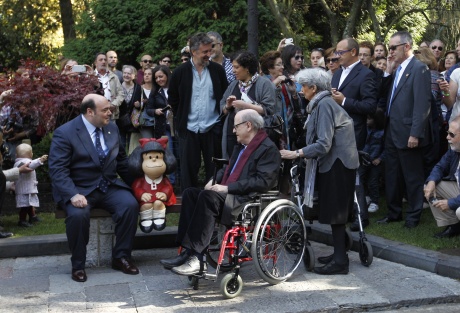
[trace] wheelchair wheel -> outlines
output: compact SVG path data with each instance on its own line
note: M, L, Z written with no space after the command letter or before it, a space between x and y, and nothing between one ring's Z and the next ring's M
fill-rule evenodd
M242 277L238 275L236 279L235 277L235 273L229 273L231 274L226 274L223 278L220 285L220 289L223 296L228 299L234 298L238 296L241 292L243 288L243 282Z
M302 214L295 204L288 200L279 199L273 202L268 205L261 214L258 219L254 231L251 252L256 270L261 278L271 284L277 284L286 280L291 276L302 260L305 248L307 235Z
M306 244L303 259L304 265L307 271L312 271L315 265L315 260L314 253L313 249L309 243Z
M225 226L221 225L216 225L215 229L212 236L210 244L206 252L206 259L209 265L213 267L213 268L217 268L218 259L222 245L224 245L223 238L227 230ZM224 255L220 269L221 272L227 272L233 269L236 265L233 260L228 249L225 249Z
M360 247L359 254L360 260L362 264L363 265L367 267L371 265L373 261L373 250L371 245L367 240L361 239L360 240Z
M348 227L346 228L345 245L346 251L350 251L353 245L353 239L352 234L349 228Z

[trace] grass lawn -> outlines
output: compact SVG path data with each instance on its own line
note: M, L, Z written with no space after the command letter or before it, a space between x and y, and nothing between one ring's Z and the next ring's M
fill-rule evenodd
M427 249L436 251L448 249L460 249L460 236L452 238L437 239L432 236L435 234L445 229L443 228L438 228L431 212L430 208L423 210L419 226L412 229L403 228L404 220L400 222L395 222L387 224L377 224L376 221L386 216L387 212L385 200L381 198L379 211L370 214L370 225L365 230L366 233L382 237L388 239ZM405 216L403 212L403 217Z

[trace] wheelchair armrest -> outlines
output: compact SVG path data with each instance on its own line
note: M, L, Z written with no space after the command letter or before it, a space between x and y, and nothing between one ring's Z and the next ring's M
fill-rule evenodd
M212 158L212 162L214 163L217 168L222 168L224 164L225 165L229 163L229 160L225 159L221 159L213 157Z

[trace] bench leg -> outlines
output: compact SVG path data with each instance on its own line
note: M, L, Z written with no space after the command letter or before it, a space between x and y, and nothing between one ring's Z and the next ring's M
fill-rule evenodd
M115 237L114 230L116 224L113 222L111 217L102 217L98 218L91 218L90 233L89 238L89 242L87 246L87 254L86 267L111 266L112 250L115 243Z

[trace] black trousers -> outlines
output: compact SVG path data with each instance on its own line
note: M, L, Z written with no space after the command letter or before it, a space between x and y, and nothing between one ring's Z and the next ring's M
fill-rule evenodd
M178 230L177 242L183 247L202 254L209 245L214 229L216 220L222 215L226 194L220 193L214 191L201 189L192 187L185 190L182 195L182 206Z
M203 157L204 166L205 168L206 182L212 177L214 169L214 165L212 162L212 157L220 157L221 153L221 138L216 128L221 127L217 125L212 129L205 133L195 133L187 130L186 132L179 137L179 143L180 165L181 169L180 174L180 185L182 191L190 187L194 187L198 186L198 175L201 164L201 157Z
M385 154L386 152L385 167L386 196L388 211L388 217L391 219L398 219L402 217L402 201L405 189L407 192L408 207L406 214L406 222L415 223L419 222L422 211L424 192L423 194L424 175L423 148L405 149L399 149L395 146L390 132L388 130L385 140Z
M70 201L64 205L67 213L66 224L66 231L69 247L72 254L71 260L73 269L84 269L86 260L86 247L89 241L90 214L90 210L97 207L107 210L112 216L113 221L116 223L115 231L116 241L112 251L112 258L118 258L125 257L130 258L134 239L137 228L137 223L139 211L139 207L138 203L129 190L117 186L111 185L105 194L97 189L87 196L88 205L83 208L78 208L73 206Z

